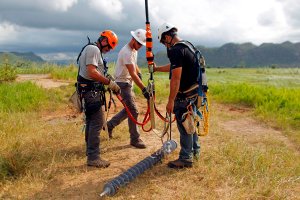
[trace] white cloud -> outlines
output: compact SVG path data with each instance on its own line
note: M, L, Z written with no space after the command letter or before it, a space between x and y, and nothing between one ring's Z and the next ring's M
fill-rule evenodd
M56 0L46 1L42 0L40 1L47 4L45 5L50 4L48 5L56 10L61 11L66 11L71 7L77 3L77 0Z
M118 20L122 19L124 15L123 14L122 12L123 8L121 1L117 0L89 0L88 2L91 9L95 10L97 12L101 12L110 17L111 19Z
M36 10L40 10L49 11L49 10L65 12L66 11L76 4L77 4L78 0L53 0L49 1L45 0L21 0L23 1L17 0L1 0L0 4L4 10L11 9L25 10L29 9L33 11Z
M4 22L0 24L0 44L9 44L11 42L16 42L17 39L19 34L18 33L15 26L7 22Z
M45 51L54 51L62 49L70 51L77 51L86 41L86 35L96 38L100 31L108 28L114 30L120 39L120 44L127 42L130 37L130 31L139 28L145 28L145 6L143 0L54 0L50 1L40 0L0 0L0 51L4 49L16 50L32 48ZM149 14L154 42L157 43L157 27L165 21L172 23L178 27L180 37L205 46L219 46L229 42L241 43L246 42L251 42L258 45L264 42L280 43L289 40L293 42L300 42L300 7L299 0L229 0L215 0L211 1L203 0L149 0ZM161 45L155 45L154 48L162 48Z

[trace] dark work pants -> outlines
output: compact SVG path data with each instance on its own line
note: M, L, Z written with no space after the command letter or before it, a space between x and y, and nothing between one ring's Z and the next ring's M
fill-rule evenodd
M126 111L125 108L124 108L113 117L107 124L109 130L111 130L118 125L124 120L128 117L128 124L131 142L136 142L140 136L139 132L138 127L128 116ZM135 98L133 94L132 87L129 83L125 83L117 82L121 89L121 95L126 105L129 109L133 117L137 120L138 116L138 112L137 107L135 102Z
M86 146L86 151L87 159L90 160L94 160L99 158L100 156L100 131L102 128L104 124L104 114L102 108L102 104L100 101L100 97L99 92L89 91L84 93L83 92L84 105L85 109L86 121L85 138Z

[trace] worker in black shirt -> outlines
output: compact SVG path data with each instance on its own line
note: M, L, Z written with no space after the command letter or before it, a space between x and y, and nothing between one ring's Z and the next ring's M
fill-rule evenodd
M167 113L175 113L178 129L180 133L180 142L181 148L178 159L168 163L169 168L177 168L192 167L194 159L199 159L200 151L200 145L198 141L198 136L193 128L185 126L187 121L191 122L187 124L193 124L192 117L188 115L189 111L189 106L196 103L198 84L197 82L198 70L195 66L195 59L194 54L187 46L183 44L181 38L178 37L177 33L178 29L173 25L168 23L163 23L158 30L158 38L161 43L166 46L168 55L170 62L169 64L162 66L158 66L154 65L154 71L169 72L170 76L170 92L166 109Z

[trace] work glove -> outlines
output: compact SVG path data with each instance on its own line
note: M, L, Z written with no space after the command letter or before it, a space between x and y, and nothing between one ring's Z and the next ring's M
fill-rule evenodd
M111 80L110 81L108 85L108 89L109 87L114 93L119 94L121 91L120 87L116 84L117 83Z
M109 80L115 81L114 77L112 75L108 74L106 74L106 78L111 79Z
M147 100L151 99L150 98L150 95L145 86L142 91L142 93Z
M139 71L137 74L140 79L141 81L142 79L142 75Z

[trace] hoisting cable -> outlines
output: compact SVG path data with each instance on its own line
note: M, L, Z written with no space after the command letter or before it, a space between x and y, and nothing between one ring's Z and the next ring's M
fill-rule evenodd
M149 112L149 106L148 108L144 118L143 122L139 122L134 118L129 109L126 105L123 99L120 94L115 95L117 96L117 97L123 105L128 115L128 116L135 124L143 126L151 119L147 118L147 116Z
M120 100L124 107L127 113L129 118L136 124L142 126L143 131L148 132L152 131L158 134L158 131L154 128L156 127L155 122L155 118L154 114L156 113L160 119L164 121L165 123L169 123L171 118L163 117L156 107L155 102L155 88L153 75L154 71L153 72L154 64L154 56L152 50L153 45L152 38L151 28L150 25L148 11L148 0L145 0L146 25L146 59L147 59L150 76L148 80L148 84L147 89L150 95L150 97L148 101L147 102L148 107L144 118L142 122L138 122L133 116L130 112L129 108L126 105L121 96L122 95L117 95L117 98ZM145 126L149 121L151 121L151 125L149 129L146 129ZM175 116L174 118L171 122L171 123L175 121Z
M155 129L154 104L154 98L155 92L153 75L154 61L153 63L154 57L152 50L153 45L152 40L152 36L149 18L148 9L148 0L145 0L145 4L146 26L146 58L148 63L148 67L150 75L148 82L148 91L150 95L149 104L150 109L151 129Z

